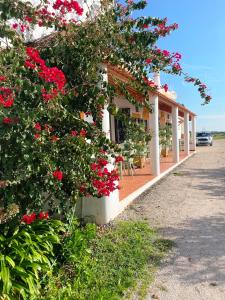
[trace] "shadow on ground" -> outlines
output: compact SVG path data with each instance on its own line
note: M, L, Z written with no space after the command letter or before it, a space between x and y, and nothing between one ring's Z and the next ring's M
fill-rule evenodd
M193 186L191 186L195 189L201 190L207 192L209 196L217 197L221 198L222 197L225 201L225 168L223 167L224 168L210 169L198 169L188 168L181 172L176 175L180 176L185 177L191 176L191 178L198 178L201 183Z
M179 228L170 227L164 228L160 230L166 238L174 240L177 246L175 255L172 255L165 264L162 271L164 276L169 276L172 274L167 274L167 270L166 266L173 264L176 269L176 272L181 282L200 283L205 281L216 282L216 284L225 284L225 214L219 214L221 215L210 217L206 217L198 219L193 219L189 221L179 224Z

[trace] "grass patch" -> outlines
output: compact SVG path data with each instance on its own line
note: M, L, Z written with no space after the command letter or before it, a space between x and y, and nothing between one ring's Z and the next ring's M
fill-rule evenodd
M185 174L181 172L173 172L173 175L176 176L184 176Z
M146 222L123 221L116 224L101 231L93 225L88 225L82 229L76 227L65 245L65 250L68 251L68 258L63 267L59 270L58 275L53 278L50 285L46 287L46 295L41 298L47 300L63 300L61 299L70 300L114 300L121 299L125 296L127 299L135 292L140 299L146 295L146 288L153 278L154 270L166 253L174 244L170 241L161 239L149 226Z
M225 133L217 133L219 134L214 134L213 137L215 140L225 139Z

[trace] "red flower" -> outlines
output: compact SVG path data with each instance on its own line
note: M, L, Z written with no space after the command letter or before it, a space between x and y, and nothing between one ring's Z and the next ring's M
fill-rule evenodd
M24 64L25 66L25 67L33 69L35 69L35 65L33 64L28 60L26 60Z
M182 69L179 63L174 63L172 67L177 71L181 71Z
M31 224L36 218L36 214L34 213L33 213L29 215L24 215L21 220L21 222L23 222L27 224Z
M81 129L80 133L80 137L81 136L85 137L87 135L87 131L85 129Z
M48 212L40 212L38 218L39 219L48 219L49 217L49 216Z
M125 159L121 156L117 156L115 160L115 163L123 162L124 160Z
M51 141L54 142L58 141L59 139L60 138L55 135L54 135L51 137Z
M33 21L31 17L27 16L26 15L25 19L27 22L32 23L32 21Z
M9 99L5 101L4 100L3 106L7 108L11 107L14 103L14 99Z
M170 52L166 50L163 50L162 52L165 57L169 57L170 56Z
M180 53L176 52L173 56L175 59L179 60L183 57L182 56Z
M149 78L144 78L144 81L149 87L156 88L156 86L154 82L154 81L147 79Z
M77 136L78 132L76 130L72 130L74 131L71 131L71 135L74 137Z
M36 133L34 136L35 139L38 139L42 136L40 134Z
M163 87L165 92L167 92L169 88L168 85L169 84L165 84Z
M6 124L11 124L12 123L12 119L8 117L4 117L3 119L3 123Z
M65 14L65 12L70 12L75 11L78 15L82 15L83 13L83 9L77 1L71 0L56 0L54 3L53 8L56 10L60 10L61 13Z
M39 122L37 122L34 127L36 130L41 131L42 130L41 126Z
M145 61L147 65L148 64L152 63L152 59L151 58L147 58Z
M91 170L96 171L97 170L99 166L95 163L92 163L91 166Z
M6 77L4 76L0 76L0 81L6 81Z
M17 22L16 24L15 22L12 26L13 29L16 29L18 26Z
M53 175L58 181L62 181L63 177L63 172L59 170L57 170L53 172Z
M109 162L105 159L101 158L98 159L98 164L102 167L106 166L108 163Z

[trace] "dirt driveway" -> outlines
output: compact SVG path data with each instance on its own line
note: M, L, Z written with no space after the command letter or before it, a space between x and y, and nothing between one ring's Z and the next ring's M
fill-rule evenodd
M149 292L146 300L154 299L167 300L225 300L225 140L215 141L213 147L198 147L196 154L129 207L120 217L124 219L141 219L148 220L151 225L160 229L164 237L174 240L176 243L176 247L160 268L157 274L155 283L149 288Z

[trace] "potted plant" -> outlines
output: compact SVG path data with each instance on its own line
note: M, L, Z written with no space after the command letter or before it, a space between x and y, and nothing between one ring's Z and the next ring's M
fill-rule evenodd
M172 145L172 132L171 125L167 124L167 125L162 126L159 131L159 135L161 148L161 154L163 157L167 157L169 153L170 146Z
M137 166L139 168L143 168L145 165L147 153L147 144L144 142L140 142L136 144L135 145L135 149L136 151L134 157L134 162L135 166Z
M133 127L127 127L126 134L127 141L131 141L129 142L132 143L133 149L133 162L135 167L142 168L146 165L145 164L147 153L147 145L150 138L149 134L146 132L145 125L144 123L139 123L137 128Z

